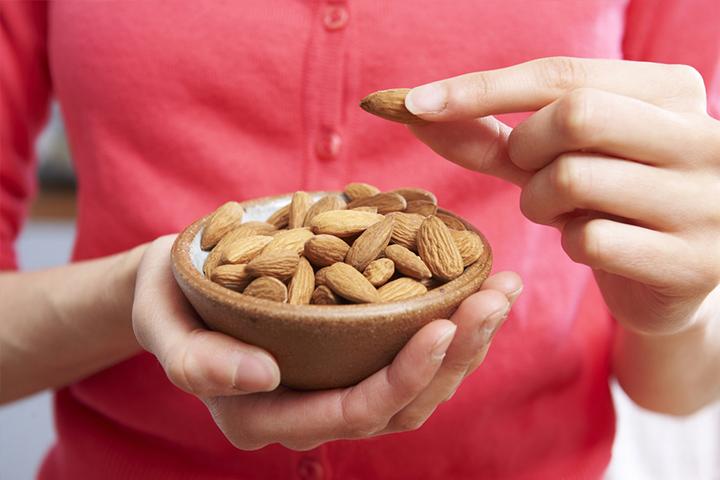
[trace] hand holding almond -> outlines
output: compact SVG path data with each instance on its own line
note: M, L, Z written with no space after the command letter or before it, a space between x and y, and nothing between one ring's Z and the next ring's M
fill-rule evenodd
M531 221L556 227L562 232L562 246L572 259L590 266L615 318L624 326L616 338L614 370L635 401L658 410L679 413L690 411L720 396L720 198L720 122L708 116L703 78L691 67L611 60L546 58L498 70L472 73L414 88L404 100L407 111L427 122L410 126L413 133L442 156L465 167L511 181L522 188L521 210ZM499 113L535 111L513 130L491 116Z

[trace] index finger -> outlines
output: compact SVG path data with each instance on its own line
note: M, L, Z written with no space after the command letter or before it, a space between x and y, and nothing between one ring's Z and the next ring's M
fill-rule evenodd
M553 57L535 60L505 68L471 73L431 83L411 89L405 100L406 109L427 121L451 121L505 113L535 111L549 104L570 91L585 87L603 90L649 102L659 106L680 110L705 109L705 91L701 76L693 67L619 60Z

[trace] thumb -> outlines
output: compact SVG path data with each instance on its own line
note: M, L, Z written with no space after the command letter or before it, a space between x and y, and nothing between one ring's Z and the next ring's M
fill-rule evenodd
M484 117L478 119L449 122L439 122L408 125L409 130L420 140L441 156L465 168L497 177L522 187L531 177L530 173L519 168L510 161L507 152L507 143L511 128L493 117Z
M145 252L137 273L135 295L133 305L133 326L135 334L141 346L157 357L168 377L177 387L199 397L226 396L272 390L279 384L280 372L272 356L260 348L246 344L224 334L206 330L173 278L170 263L170 249L173 237L163 237L151 243Z

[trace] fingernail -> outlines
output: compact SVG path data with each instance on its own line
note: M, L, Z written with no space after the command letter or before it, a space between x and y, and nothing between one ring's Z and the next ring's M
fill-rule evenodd
M270 391L276 388L279 383L280 377L280 372L274 360L265 353L255 352L243 354L235 371L233 387L238 390L245 391Z
M500 324L507 316L509 312L510 307L508 304L506 307L495 312L489 316L485 322L483 322L480 328L482 337L485 343L489 342Z
M445 330L439 337L436 341L432 349L431 353L433 361L441 361L444 357L447 350L453 338L457 328L455 324L451 326L448 326Z
M522 292L524 287L521 286L521 287L508 295L508 300L510 303L512 305L520 295Z
M439 113L446 109L447 103L447 89L442 83L433 83L417 87L411 90L405 99L405 106L413 114Z

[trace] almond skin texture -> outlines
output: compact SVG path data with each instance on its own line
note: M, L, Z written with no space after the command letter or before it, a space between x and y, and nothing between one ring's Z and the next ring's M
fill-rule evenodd
M437 199L435 195L431 192L424 189L411 187L406 187L408 188L403 188L394 190L391 192L399 194L405 198L407 202L416 201L420 200L427 201L437 206Z
M315 272L315 285L318 286L322 286L327 285L327 280L326 275L329 267L325 267L320 269Z
M378 293L380 296L380 302L391 302L404 300L418 296L427 293L427 288L419 282L410 278L405 277L403 278L399 278L388 283L378 289Z
M387 246L393 233L394 219L386 216L383 220L373 225L367 229L354 241L345 258L345 262L362 272L368 265L371 261L375 260L378 256Z
M393 275L395 271L394 262L388 258L382 258L370 262L363 272L363 274L374 287L379 287L385 284Z
M322 305L336 305L341 303L341 299L330 290L327 286L321 285L316 288L313 293L311 299L311 304Z
M201 237L201 248L204 250L209 250L215 246L224 235L241 224L244 212L243 207L237 202L231 201L224 204L215 210L206 222Z
M388 215L388 217L392 217L395 221L391 241L396 244L402 245L412 251L417 251L417 234L422 223L425 217L417 214L412 214L401 212L395 212Z
M402 211L406 208L407 204L406 200L401 195L394 193L381 193L370 197L365 197L354 200L348 204L348 208L351 209L364 206L377 207L377 212L384 215L396 211Z
M295 229L280 231L273 236L271 242L267 245L263 251L263 253L286 250L291 251L298 255L302 253L306 242L313 237L313 233L308 228L295 228Z
M378 211L377 207L363 206L365 207L356 207L351 210L357 211L361 211L374 213L378 213Z
M275 278L271 277L261 277L254 280L247 286L243 292L243 294L272 301L284 303L287 301L287 288L282 282Z
M465 226L460 220L453 216L440 212L438 212L435 216L444 222L450 229L462 231L467 229Z
M377 291L363 275L354 268L346 263L339 262L327 268L326 279L327 285L334 293L355 303L374 303L379 301L379 296Z
M346 185L344 189L345 194L351 201L365 197L369 197L381 193L380 189L372 185L366 183L355 182Z
M350 247L346 242L339 238L332 235L320 234L322 235L316 235L305 243L304 250L304 255L314 266L319 267L329 266L337 262L343 261Z
M407 202L406 210L403 210L407 213L413 213L421 215L424 217L435 215L437 212L437 205L433 203L426 200L412 200Z
M224 287L241 293L253 278L246 273L246 264L239 264L237 265L231 264L221 265L213 269L211 280L216 283L220 284Z
M299 262L299 257L294 251L284 250L277 250L279 251L263 252L247 264L246 270L248 274L254 277L260 277L267 276L276 278L283 281L291 277L295 272Z
M327 211L345 209L347 204L344 200L337 195L328 195L321 198L311 206L306 215L303 224L303 226L309 227L312 219L318 214Z
M348 210L336 210L321 213L315 216L311 222L311 226L314 233L319 234L328 234L343 238L352 236L362 232L372 225L384 219L383 215L367 212Z
M464 270L463 259L447 226L442 220L435 216L426 218L420 228L417 241L419 254L434 276L444 280L451 280L462 274Z
M222 238L212 250L206 259L203 270L207 278L211 278L212 270L217 266L221 264L225 254L225 250L236 241L240 239L256 235L269 235L277 229L274 226L265 222L250 221L242 224L225 235Z
M298 191L293 194L289 209L288 220L288 228L292 229L295 228L302 227L305 217L313 202L311 196L306 192L302 191Z
M294 273L288 287L288 303L298 305L309 304L314 290L314 285L315 281L313 269L307 259L301 257Z
M290 204L280 208L273 213L266 221L268 223L273 225L279 229L286 228L289 222L289 218Z
M473 232L465 230L461 231L455 230L449 230L457 246L463 260L464 266L468 266L478 260L484 251L484 247L480 237Z
M272 241L273 237L267 236L255 235L249 237L241 238L230 244L225 247L221 261L224 264L228 263L235 264L247 263L258 255Z
M397 88L395 89L383 90L372 93L361 100L360 106L363 110L387 120L407 124L421 124L427 122L413 114L405 107L405 98L411 89L405 88Z
M433 275L425 262L417 255L405 247L398 245L389 245L385 250L386 257L393 261L396 270L404 275L420 280L429 278Z

